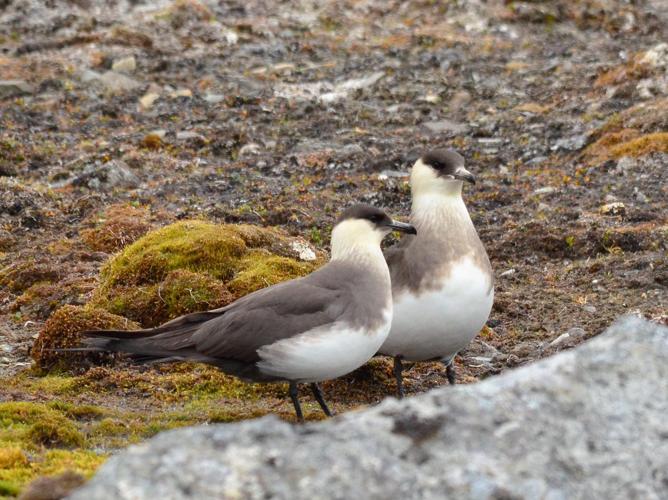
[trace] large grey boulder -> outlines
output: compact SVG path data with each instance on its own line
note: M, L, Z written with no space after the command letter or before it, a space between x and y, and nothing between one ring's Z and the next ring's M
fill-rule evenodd
M272 417L236 424L206 426L165 432L110 459L87 485L70 497L77 500L215 498L345 499L360 498L389 499L445 498L570 500L575 499L668 499L668 328L630 317L622 319L600 336L573 350L471 386L446 387L400 402L391 398L376 407L317 424L293 426Z

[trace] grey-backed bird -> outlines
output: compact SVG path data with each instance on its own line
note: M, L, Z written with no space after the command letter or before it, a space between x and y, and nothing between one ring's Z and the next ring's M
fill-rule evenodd
M408 224L394 221L382 210L366 205L356 205L343 212L332 231L331 261L308 276L274 285L248 295L223 308L182 316L155 328L136 331L94 331L85 333L85 349L124 352L140 362L159 362L185 360L211 364L228 373L248 381L261 382L289 381L289 392L299 421L304 420L297 392L297 383L309 383L315 397L325 414L331 415L317 382L345 375L361 366L375 354L387 337L392 319L392 302L389 270L380 247L381 240L393 230L415 234L415 228Z
M417 236L406 236L396 245L388 249L385 254L391 273L394 308L394 317L389 335L379 352L394 357L394 372L397 382L398 397L403 397L402 361L441 360L445 363L449 382L455 384L455 371L452 363L455 355L469 343L486 323L493 303L493 274L489 259L475 229L462 197L463 182L475 183L475 178L465 167L464 158L454 151L441 149L427 152L413 164L410 180L412 197L411 222L417 229Z

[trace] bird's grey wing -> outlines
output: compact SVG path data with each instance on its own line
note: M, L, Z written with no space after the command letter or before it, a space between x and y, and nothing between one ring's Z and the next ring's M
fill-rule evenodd
M203 323L193 335L192 340L197 351L203 355L213 358L232 359L249 363L260 360L256 351L261 347L307 331L314 328L335 322L344 314L348 298L345 289L330 288L309 277L282 283L245 297L225 308L224 314Z

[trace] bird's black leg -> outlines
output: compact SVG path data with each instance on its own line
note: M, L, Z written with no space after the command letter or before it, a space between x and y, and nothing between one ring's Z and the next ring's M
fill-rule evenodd
M303 415L298 396L298 387L296 382L289 382L289 394L295 409L296 415L299 422L302 423L305 421Z
M446 376L448 381L450 385L455 385L456 383L456 372L454 364L454 355L450 360L444 363L446 367Z
M330 417L333 415L328 406L323 396L321 389L317 383L311 383L310 386L312 390L313 394L326 416Z
M401 356L395 356L394 361L394 366L393 371L396 379L397 385L397 397L401 400L404 396L403 381L402 373L403 369L402 359L401 361Z

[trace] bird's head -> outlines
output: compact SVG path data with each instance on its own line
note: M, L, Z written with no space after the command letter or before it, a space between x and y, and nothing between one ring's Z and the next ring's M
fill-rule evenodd
M393 231L398 231L413 234L417 233L415 227L409 224L393 220L381 209L365 204L357 204L345 210L339 217L332 232L332 254L334 255L337 250L362 245L372 245L379 246L383 238Z
M460 192L463 180L475 185L475 176L465 168L465 159L454 150L444 149L437 149L426 152L414 164L411 175L411 186L414 194L420 194L433 191Z

